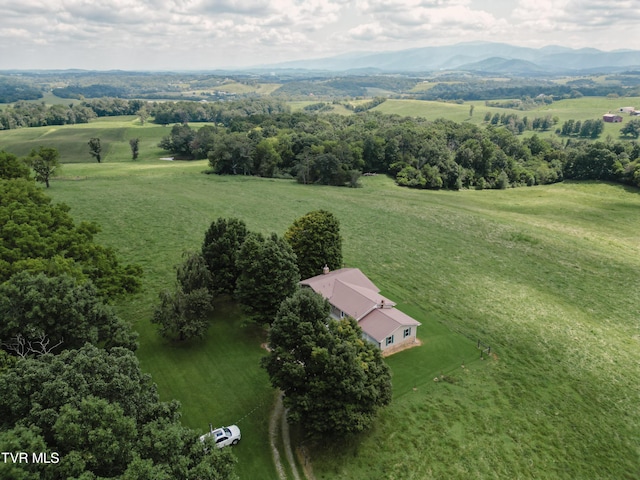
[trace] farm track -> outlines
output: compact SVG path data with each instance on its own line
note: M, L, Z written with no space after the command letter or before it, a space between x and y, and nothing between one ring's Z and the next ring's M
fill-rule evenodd
M269 433L270 445L275 466L278 475L281 480L287 480L287 476L282 461L282 457L276 443L280 434L283 442L285 456L294 480L301 480L295 461L290 439L289 426L286 419L286 413L284 409L282 400L283 394L280 392L277 397L270 417L269 426ZM307 480L305 475L304 480Z

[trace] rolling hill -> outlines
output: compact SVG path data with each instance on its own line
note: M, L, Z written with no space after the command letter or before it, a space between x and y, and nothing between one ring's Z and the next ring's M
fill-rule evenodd
M378 52L354 52L336 56L264 65L255 68L284 69L298 69L336 71L346 71L373 68L388 72L421 72L443 70L464 70L477 71L479 66L484 71L486 66L493 65L498 73L509 67L508 62L514 62L516 69L507 71L516 74L546 73L550 74L621 71L640 66L640 51L629 50L604 51L596 49L574 49L554 45L536 49L516 46L503 43L474 42L443 46L426 47L396 51ZM495 63L496 58L503 59L502 65ZM487 65L481 64L488 60L493 60Z

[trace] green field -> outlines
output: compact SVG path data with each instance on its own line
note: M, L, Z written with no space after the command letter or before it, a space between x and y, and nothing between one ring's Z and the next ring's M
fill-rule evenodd
M242 419L243 441L236 450L241 478L277 478L272 468L266 433L269 402L273 397L265 374L257 367L263 333L241 327L242 315L225 301L219 306L206 341L183 347L167 346L148 323L158 290L172 285L174 267L184 249L198 249L207 225L220 215L244 218L251 230L282 233L294 219L313 209L330 209L342 222L346 265L360 267L400 308L423 322L418 334L425 345L390 357L395 398L371 431L348 442L313 449L311 455L316 478L636 478L640 472L638 389L640 366L638 320L640 255L640 196L637 191L603 183L567 184L497 191L425 192L398 188L384 176L364 178L364 189L305 186L282 180L202 175L206 162L124 161L117 163L66 164L63 178L55 179L49 194L69 204L76 220L97 220L104 228L98 240L117 249L125 260L141 264L145 271L143 292L117 306L120 314L134 323L141 336L140 358L144 369L152 373L164 399L177 398L183 403L183 423L204 432L210 422L227 423ZM474 345L477 338L491 345L496 356L482 362ZM445 381L433 381L443 373Z
M0 131L0 148L21 156L42 145L56 147L61 153L61 162L66 163L86 162L91 160L87 143L94 135L101 139L105 161L123 161L130 155L128 140L132 138L140 138L140 160L150 160L160 158L166 154L156 146L160 138L169 134L169 128L151 123L141 124L136 116L98 118L88 124L61 126L52 126ZM606 112L617 113L620 107L633 106L640 109L640 97L607 98L603 97L583 97L577 99L561 100L546 106L524 111L486 106L484 101L472 101L461 104L444 102L400 99L389 99L371 110L387 114L421 117L431 120L443 118L458 122L465 122L481 125L485 124L484 117L486 113L513 114L531 119L549 116L558 118L558 124L546 132L525 131L523 136L539 135L543 137L554 137L556 128L561 128L564 122L571 119L576 120L599 119ZM606 123L600 139L604 140L610 137L615 140L622 138L619 132L632 117L622 112L623 122L615 124ZM288 101L292 111L298 111L319 101ZM231 82L239 88L262 88L265 94L278 85L274 84L259 84L255 87ZM335 104L330 112L345 115L353 114L343 104ZM469 116L471 104L474 108L473 115ZM350 102L354 104L365 102L361 100ZM47 100L54 103L50 95Z
M0 131L0 150L4 150L19 156L25 156L34 148L44 146L57 148L60 153L60 159L62 163L77 163L94 161L89 153L88 141L93 137L99 137L101 141L103 162L131 160L129 138L140 138L140 160L151 159L157 159L167 154L156 145L163 136L169 134L170 128L150 123L141 124L136 116L122 116L120 117L104 117L85 124L24 128Z
M530 110L521 110L491 107L487 107L484 101L472 101L461 104L442 102L415 100L404 100L390 99L372 110L388 114L397 114L403 116L423 117L430 120L444 118L458 122L468 122L480 125L484 123L484 117L487 112L501 114L514 114L522 118L526 116L530 119L547 116L556 117L560 120L557 125L547 132L536 132L539 136L553 136L556 128L560 128L564 122L571 119L583 121L589 119L599 119L607 112L617 113L621 107L633 106L640 109L640 97L607 98L603 97L583 97L578 99L563 100L557 101L552 104ZM600 138L606 138L609 134L616 140L620 135L620 130L632 117L625 113L620 113L624 122L615 124L606 123L604 131ZM470 105L474 105L473 116L469 115ZM535 132L528 131L523 135L531 135Z
M268 418L275 395L258 363L265 332L244 326L244 316L230 301L219 301L207 339L182 346L166 344L149 323L159 290L172 287L183 249L198 250L208 224L219 216L243 218L251 230L282 233L296 218L314 209L330 209L341 221L346 265L360 267L402 310L423 322L418 334L424 345L388 358L393 373L394 399L370 432L355 438L310 449L313 468L317 479L532 478L597 478L630 479L640 478L640 391L640 308L640 191L603 183L563 183L543 187L477 191L420 191L398 188L386 176L364 177L361 189L301 185L285 180L203 175L207 162L159 161L165 154L156 144L170 129L152 124L141 126L135 116L96 120L87 125L0 131L0 149L20 154L40 145L58 147L66 164L47 193L70 205L75 221L92 220L103 226L97 240L116 249L125 261L141 264L145 272L142 292L117 304L118 312L140 332L139 356L144 370L152 374L163 399L180 399L184 424L203 432L213 425L239 422L244 439L236 449L240 479L276 479L268 443ZM100 136L106 156L102 165L90 161L87 142L91 136ZM128 138L141 138L141 160L131 162ZM480 361L476 340L492 345L492 359ZM438 104L462 109L468 116L468 105Z

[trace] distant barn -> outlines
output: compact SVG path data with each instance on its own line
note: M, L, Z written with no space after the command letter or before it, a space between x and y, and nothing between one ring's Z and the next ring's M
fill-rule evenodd
M604 122L613 123L619 123L623 121L623 117L613 114L606 114L604 115L603 116L603 120Z

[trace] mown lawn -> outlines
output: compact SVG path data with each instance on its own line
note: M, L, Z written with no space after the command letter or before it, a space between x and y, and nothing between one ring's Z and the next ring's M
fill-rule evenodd
M184 249L198 249L208 224L221 215L243 218L251 230L282 233L298 217L319 207L332 211L341 221L346 266L359 266L400 308L424 323L418 332L425 345L388 358L393 373L394 399L369 433L345 442L311 448L314 471L318 479L423 478L640 478L640 421L638 379L640 375L640 289L640 193L616 185L585 183L494 191L430 192L397 188L387 177L367 177L362 189L308 186L280 180L203 175L207 162L128 161L64 165L63 178L54 179L49 194L69 204L75 220L95 220L104 228L98 240L115 248L126 261L140 263L145 270L144 291L118 305L119 314L133 322L141 335L140 358L144 369L151 373L165 399L181 399L185 424L204 431L209 423L231 423L257 407L241 424L243 440L236 450L241 478L274 478L266 436L271 389L265 374L257 367L263 332L241 327L243 316L227 302L219 306L207 339L180 348L160 340L149 322L158 290L172 286L175 265ZM474 345L478 338L491 345L494 356L482 362Z

